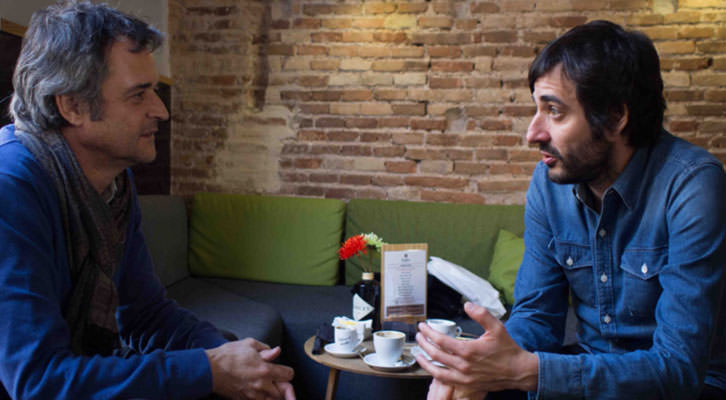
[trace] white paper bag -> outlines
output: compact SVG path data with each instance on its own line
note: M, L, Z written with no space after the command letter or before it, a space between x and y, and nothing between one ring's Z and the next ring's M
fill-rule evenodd
M497 318L501 318L507 311L499 299L499 293L489 282L463 267L437 257L432 256L427 266L428 272L472 302L486 308L489 312Z

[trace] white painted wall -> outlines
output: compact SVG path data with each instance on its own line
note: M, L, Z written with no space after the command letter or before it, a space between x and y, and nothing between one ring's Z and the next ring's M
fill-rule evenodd
M105 2L121 10L129 13L149 22L162 32L167 32L168 9L167 4L167 0L106 0ZM31 16L34 11L58 2L55 0L0 0L0 17L22 25L27 27L29 23ZM169 51L168 44L165 42L163 46L155 52L155 56L160 74L170 78Z

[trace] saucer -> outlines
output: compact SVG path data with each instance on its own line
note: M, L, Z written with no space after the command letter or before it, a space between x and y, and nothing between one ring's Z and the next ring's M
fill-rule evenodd
M351 351L344 350L339 347L336 343L332 342L324 346L325 351L330 354L336 357L345 358L349 358L356 357L364 348L365 346L359 345Z
M371 368L387 372L392 372L404 370L409 368L415 364L416 362L415 358L409 355L403 354L396 364L390 365L385 364L381 364L378 358L376 353L372 353L363 357L363 361Z
M443 364L437 361L433 361L432 359L420 346L416 345L417 346L413 346L410 350L412 355L416 356L414 355L420 354L424 357L433 364L439 367L448 368Z

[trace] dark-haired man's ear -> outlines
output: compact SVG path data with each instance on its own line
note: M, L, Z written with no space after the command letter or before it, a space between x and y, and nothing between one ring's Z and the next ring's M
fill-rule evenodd
M56 95L55 98L56 105L60 114L70 125L75 126L81 125L88 111L87 105L81 103L76 95Z
M620 137L629 120L629 111L627 106L623 105L623 110L614 126L612 131L606 132L606 135L609 139L614 140ZM616 115L615 118L618 118Z

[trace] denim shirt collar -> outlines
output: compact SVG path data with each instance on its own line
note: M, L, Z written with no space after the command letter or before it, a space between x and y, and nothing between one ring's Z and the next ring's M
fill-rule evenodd
M640 196L639 192L642 187L642 183L645 178L648 156L653 146L636 148L631 158L622 173L617 177L615 181L605 192L606 193L613 191L618 194L627 208L632 210ZM590 191L586 188L584 183L574 184L572 190L574 196L581 202L585 204L592 204L588 196L593 196Z

